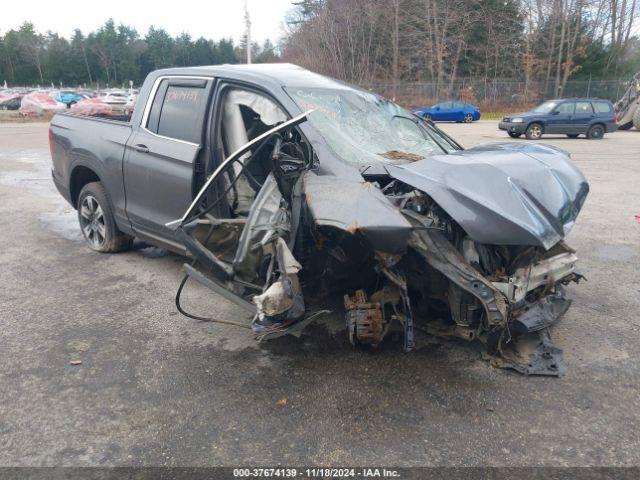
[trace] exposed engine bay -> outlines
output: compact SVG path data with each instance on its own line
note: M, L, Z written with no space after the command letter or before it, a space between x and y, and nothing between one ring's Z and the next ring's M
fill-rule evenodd
M577 255L562 240L574 222L588 192L587 183L563 152L544 146L501 144L425 157L395 153L403 162L361 167L359 178L331 175L321 169L322 162L301 129L310 112L262 127L212 173L181 220L172 223L177 235L193 257L175 300L180 312L203 321L215 319L188 314L180 305L180 295L188 277L196 280L241 306L252 320L236 324L250 328L259 342L289 334L298 335L305 327L329 311L342 315L350 343L377 348L393 330L401 332L405 352L414 349L416 329L441 337L455 337L484 343L492 364L526 374L563 375L562 351L551 343L549 329L571 306L563 287L582 278L576 271ZM513 346L530 336L535 336L534 348L523 357ZM513 173L517 169L525 169L521 180Z

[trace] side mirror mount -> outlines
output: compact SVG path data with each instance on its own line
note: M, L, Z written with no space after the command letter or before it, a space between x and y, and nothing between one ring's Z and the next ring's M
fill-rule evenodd
M558 110L554 110L552 113L552 115L558 115L560 112Z

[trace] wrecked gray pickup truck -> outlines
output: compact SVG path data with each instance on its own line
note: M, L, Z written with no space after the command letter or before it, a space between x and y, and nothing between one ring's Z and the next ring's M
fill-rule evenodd
M259 341L298 332L326 311L342 311L351 343L376 346L395 328L403 333L405 351L414 348L414 330L484 342L495 363L529 374L561 375L561 351L552 345L547 329L569 309L564 286L581 278L576 271L577 256L562 240L573 226L588 192L588 183L566 153L553 147L528 144L494 144L466 150L433 125L379 96L290 65L259 65L172 69L152 73L145 83L130 125L132 138L126 139L121 171L124 194L108 192L119 206L102 208L113 212L119 235L137 236L192 256L175 300L180 311L193 318L215 321L215 311L207 318L186 313L179 298L188 279L196 280L241 306L248 314L247 322L228 322L251 327ZM193 156L188 186L174 198L165 178L154 185L153 162L186 149L175 142L188 142ZM507 353L511 346L533 333L540 336L528 359ZM68 132L58 128L53 120L52 144L71 150ZM81 224L96 220L80 194L76 199ZM179 123L170 116L179 114L186 104L197 119ZM146 154L145 163L127 153L129 144L136 154ZM81 191L76 184L67 187L63 179L61 190ZM168 217L180 207L182 213Z

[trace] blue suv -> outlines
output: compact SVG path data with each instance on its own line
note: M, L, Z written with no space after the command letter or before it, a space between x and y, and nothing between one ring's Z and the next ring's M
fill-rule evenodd
M565 134L570 138L577 138L581 133L590 139L602 139L605 133L613 132L617 129L616 116L612 103L608 100L592 99L580 99L572 98L546 101L531 111L505 116L499 124L499 129L504 130L513 138L517 138L524 134L528 140L536 140L541 138L543 134Z

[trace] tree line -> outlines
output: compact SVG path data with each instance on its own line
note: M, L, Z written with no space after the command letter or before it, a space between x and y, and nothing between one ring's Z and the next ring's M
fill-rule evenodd
M544 91L560 94L569 79L625 79L640 69L640 0L293 0L291 12L285 20L286 32L277 48L269 41L251 45L253 62L288 61L343 80L364 85L383 82L394 85L410 82L431 82L440 90L450 90L460 78L480 80L515 79L537 85L544 84ZM192 38L187 32L173 38L165 29L152 27L142 36L132 27L109 20L97 30L86 34L77 28L69 39L54 32L39 33L29 22L0 35L0 82L27 85L55 83L70 86L82 84L120 85L131 80L138 86L150 71L165 67L244 62L247 42L222 39Z
M242 62L246 56L246 46L244 40L237 44L231 39L212 40L201 37L194 40L187 32L173 38L165 29L151 27L143 37L132 27L115 23L111 18L95 31L85 35L80 29L76 29L69 40L51 31L42 34L36 31L32 23L26 22L16 29L10 30L0 37L0 82L5 81L12 85L47 85L52 83L56 85L75 86L85 84L95 84L116 86L127 85L130 80L139 85L151 70L176 66L192 66ZM252 57L255 62L268 62L277 59L276 49L270 40L261 45L252 43Z
M640 69L640 40L634 35L640 25L640 0L298 0L296 9L287 20L288 32L281 47L283 59L302 65L313 70L359 84L415 82L432 82L445 91L461 78L480 80L515 79L544 85L544 90L560 94L569 79L594 78L626 78Z

